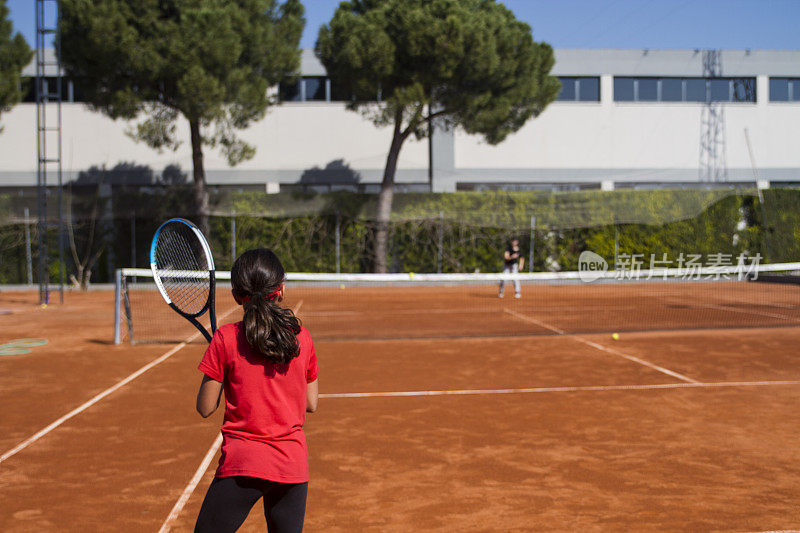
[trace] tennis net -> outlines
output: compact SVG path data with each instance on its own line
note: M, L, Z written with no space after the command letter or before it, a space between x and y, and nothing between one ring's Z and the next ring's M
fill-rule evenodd
M522 274L336 274L287 273L285 306L293 308L317 340L340 340L479 337L721 328L788 327L800 325L800 262L765 265L742 265L681 269L670 268L633 271L546 272ZM176 342L188 339L196 330L162 301L149 270L124 269L117 271L117 303L115 342ZM218 271L217 312L221 324L241 319L241 311L230 295L230 272ZM505 298L498 298L498 284L505 281ZM520 282L521 298L515 298L514 281ZM204 342L197 335L194 342Z

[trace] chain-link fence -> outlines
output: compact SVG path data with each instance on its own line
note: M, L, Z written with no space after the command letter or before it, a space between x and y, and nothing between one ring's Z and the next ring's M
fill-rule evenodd
M389 234L389 269L393 272L491 272L500 270L503 251L510 237L519 237L526 260L525 271L575 270L581 251L592 250L611 262L623 254L663 255L694 254L760 254L763 262L786 262L800 260L800 189L764 189L762 205L754 189L709 189L555 193L495 192L440 194L396 194ZM277 193L212 191L208 237L219 269L229 269L236 255L252 247L272 247L290 272L368 272L373 270L376 196L350 193ZM90 185L68 189L64 195L64 224L58 229L55 201L48 202L47 244L50 280L58 280L58 231L63 236L65 267L69 283L112 281L116 267L149 267L149 244L156 227L167 218L179 216L197 220L190 186L111 187ZM0 195L0 284L38 282L36 268L38 257L35 195Z

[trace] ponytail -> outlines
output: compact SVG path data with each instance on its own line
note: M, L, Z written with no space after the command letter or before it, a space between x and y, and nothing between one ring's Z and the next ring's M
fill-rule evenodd
M300 322L291 309L282 308L277 302L283 281L284 271L277 257L269 249L248 250L238 258L232 267L231 278L234 295L243 302L244 312L243 323L247 342L254 351L263 355L274 364L286 364L299 355L300 347L297 336L300 332Z

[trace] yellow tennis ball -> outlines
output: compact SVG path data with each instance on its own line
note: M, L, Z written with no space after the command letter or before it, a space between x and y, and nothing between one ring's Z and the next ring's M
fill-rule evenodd
M612 337L614 340L619 340L620 337L618 333L614 333L613 332Z
M41 304L41 308L43 309L47 308L47 304L46 303L42 303L44 304Z
M340 284L339 287L339 288L343 290L345 289L345 285L344 284Z
M412 278L414 277L414 273L413 272L409 272L409 277Z

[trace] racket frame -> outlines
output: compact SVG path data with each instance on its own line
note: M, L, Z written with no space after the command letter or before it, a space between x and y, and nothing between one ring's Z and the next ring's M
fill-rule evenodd
M210 344L213 335L217 328L215 308L215 267L210 247L204 236L198 227L189 220L181 218L171 218L160 225L156 231L151 243L150 254L150 266L156 286L165 302L177 313L194 325ZM197 312L193 314L184 312L174 304L165 289L159 276L155 256L158 239L163 228L168 224L174 222L183 223L191 229L199 241L208 260L209 268L209 296L204 306ZM209 311L211 335L197 319L207 311Z

